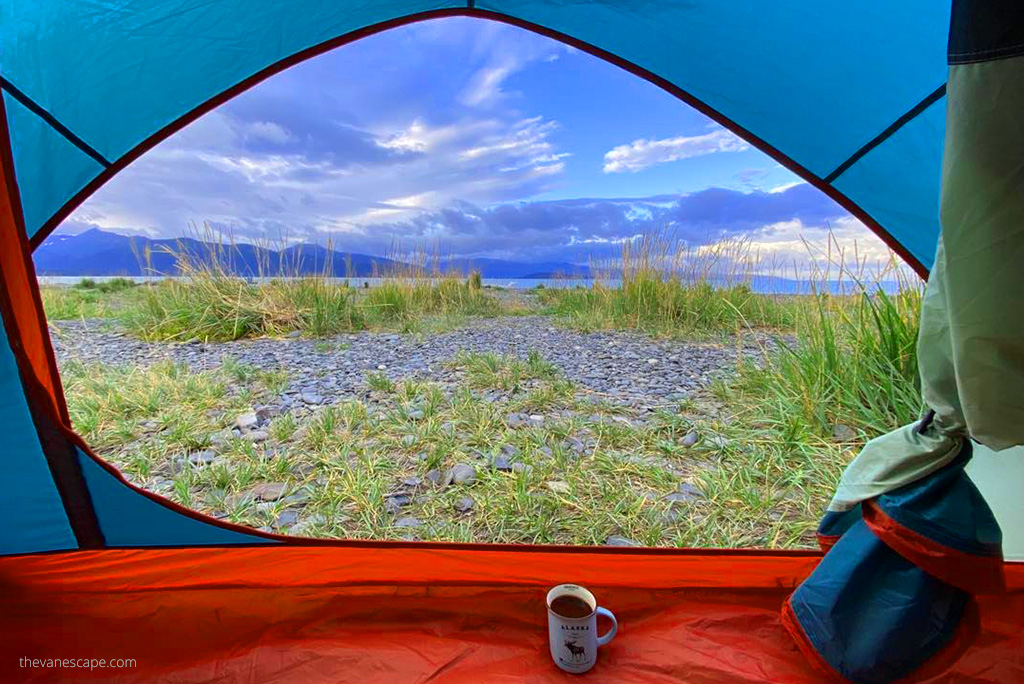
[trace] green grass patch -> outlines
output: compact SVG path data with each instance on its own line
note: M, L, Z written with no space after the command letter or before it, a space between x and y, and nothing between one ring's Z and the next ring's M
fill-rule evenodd
M298 329L313 337L366 328L366 321L356 303L356 294L349 288L316 278L271 281L261 285L252 285L242 279L213 273L198 273L186 280L167 280L146 289L135 306L126 310L122 318L128 330L146 340L189 340L220 341L259 336L276 336Z
M91 278L84 278L74 285L74 289L94 291L107 294L121 292L139 286L134 280L123 277L116 277L108 280L98 282Z
M699 337L733 332L750 327L788 328L794 324L796 304L789 298L753 294L748 285L742 284L716 288L707 282L686 282L681 278L653 270L627 273L618 287L609 287L598 281L585 288L546 288L538 291L539 298L549 312L576 329L587 331L606 329L638 329L655 335Z
M804 432L824 437L831 436L836 425L842 424L870 437L889 431L916 418L921 410L916 350L921 301L920 290L910 289L891 295L879 290L866 289L858 295L840 297L822 296L811 298L799 311L794 341L779 340L779 351L768 355L761 367L750 364L742 365L737 386L742 396L759 398L773 409L790 441L800 441Z
M746 245L741 242L727 243L704 252L696 252L665 234L655 233L624 242L618 260L591 266L596 278L589 286L538 288L534 291L547 311L574 328L586 331L606 329L636 329L660 336L706 337L732 333L744 328L758 327L787 328L793 325L797 304L792 298L754 294L748 283L753 275L736 266L750 265L752 260Z
M732 467L708 475L707 486L734 492L711 514L721 518L716 524L734 527L733 537L743 536L744 530L728 520L752 522L760 515L779 515L778 506L768 504L782 497L785 512L778 529L783 536L768 543L786 545L797 539L811 540L818 519L829 502L843 469L866 441L916 419L922 409L917 368L916 348L921 302L921 287L906 281L898 294L888 294L866 283L857 295L808 297L798 312L793 339L779 339L777 349L767 351L761 363L744 362L732 383L716 385L715 393L728 407L733 419L720 427L730 446L727 461Z
M470 280L465 282L455 277L443 277L438 279L417 280L407 279L397 279L385 282L369 290L363 303L363 308L368 318L383 324L401 324L424 315L459 316L500 316L505 310L500 301Z
M40 289L44 310L48 319L52 321L104 318L115 318L135 305L141 288L137 288L133 284L129 286L111 287L107 282L84 287L80 283L74 287L52 286L42 286Z

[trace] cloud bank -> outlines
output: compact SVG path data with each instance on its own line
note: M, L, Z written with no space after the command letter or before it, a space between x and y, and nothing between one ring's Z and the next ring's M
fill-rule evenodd
M608 173L637 172L653 165L694 157L723 152L737 152L750 149L750 145L727 130L719 129L706 134L694 136L682 136L657 140L638 139L629 144L616 146L605 154L603 172Z

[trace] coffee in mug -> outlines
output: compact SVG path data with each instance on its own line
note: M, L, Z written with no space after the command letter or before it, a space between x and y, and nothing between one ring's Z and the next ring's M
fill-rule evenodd
M617 622L615 616L605 608L599 607L593 594L585 588L570 583L553 587L547 594L547 602L550 653L555 664L566 672L582 673L591 669L596 662L598 647L609 643L617 632ZM603 636L597 636L597 617L600 613L612 622L612 628Z

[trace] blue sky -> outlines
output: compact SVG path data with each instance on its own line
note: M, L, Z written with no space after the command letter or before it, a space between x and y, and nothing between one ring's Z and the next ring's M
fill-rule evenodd
M885 256L881 243L847 213L766 156L657 87L595 57L517 28L470 18L450 18L406 26L345 46L285 71L220 107L150 151L100 190L65 222L60 230L75 233L90 227L163 237L177 236L204 222L244 240L331 242L337 249L383 254L397 241L405 248L440 248L445 254L520 259L582 259L616 250L623 239L661 229L695 246L740 237L782 261L806 259L804 240L823 246L827 230L871 259Z

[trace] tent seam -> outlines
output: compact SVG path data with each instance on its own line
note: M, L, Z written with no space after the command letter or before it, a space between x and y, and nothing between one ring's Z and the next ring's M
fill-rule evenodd
M44 121L54 130L80 150L105 168L110 168L113 163L62 123L53 115L19 89L7 78L0 76L0 87L26 108Z
M823 178L824 182L831 184L841 175L867 154L887 140L907 124L929 108L946 94L946 82L936 89L888 126L880 133L856 151L829 174Z

